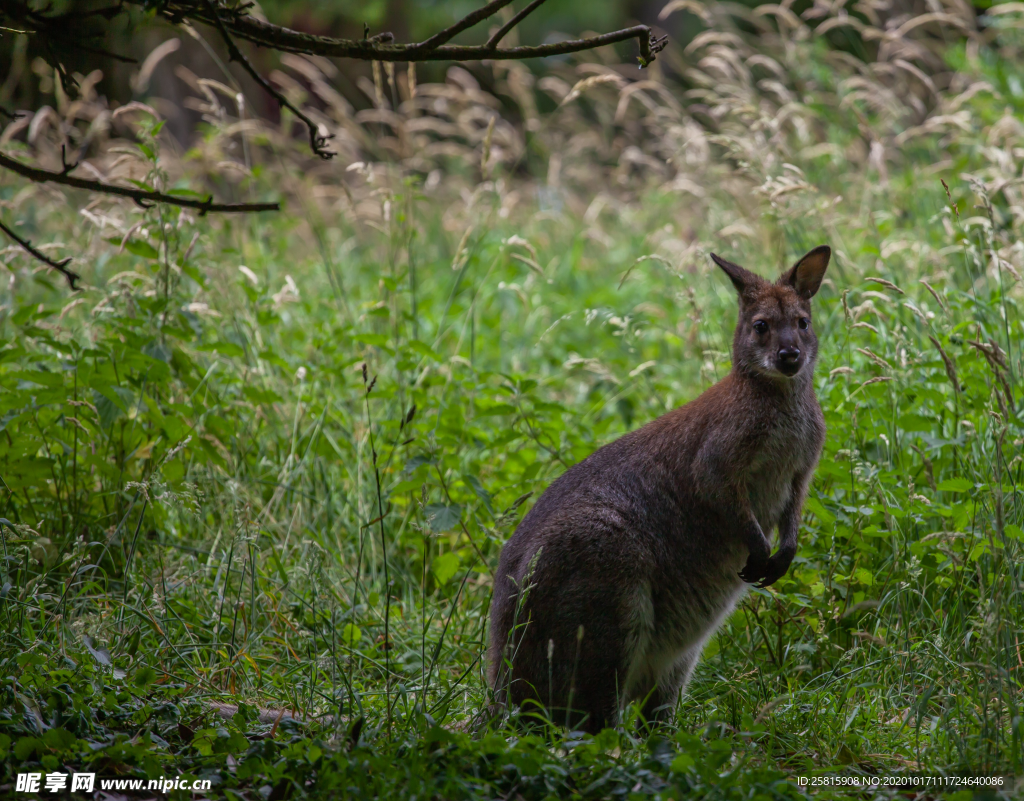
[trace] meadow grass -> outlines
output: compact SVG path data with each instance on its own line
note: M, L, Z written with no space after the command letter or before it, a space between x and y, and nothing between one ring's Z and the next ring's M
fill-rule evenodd
M209 126L194 150L177 153L148 113L135 112L132 156L108 147L98 165L160 186L193 179L240 199L283 194L288 208L280 216L202 217L67 196L3 177L1 212L57 252L77 255L87 288L74 296L14 246L2 252L11 280L0 293L3 546L0 741L7 790L16 772L90 766L103 776L207 775L221 797L688 797L849 796L849 788L799 788L797 775L1022 774L1020 424L1023 98L1013 75L1015 29L946 46L922 78L882 57L861 66L782 19L753 39L714 6L719 33L672 55L685 87L654 74L632 83L603 61L558 66L537 82L520 66L496 65L486 91L465 69L412 91L407 75L366 88L378 108L356 113L311 79L340 157L311 167L287 131L239 118L217 86L194 84ZM829 429L791 572L768 591L754 590L712 641L670 725L646 730L629 710L620 729L593 738L539 727L512 709L492 716L483 661L491 587L501 545L550 480L601 445L691 399L728 372L735 293L706 257L712 250L770 276L819 243L836 254L814 311L822 349L815 382ZM57 133L41 124L32 153L44 161Z

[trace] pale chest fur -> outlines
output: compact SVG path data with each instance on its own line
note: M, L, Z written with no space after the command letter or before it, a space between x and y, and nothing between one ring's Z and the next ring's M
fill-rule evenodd
M793 494L794 480L812 469L818 459L824 432L820 410L815 403L812 409L798 408L776 415L765 423L747 470L746 483L752 511L767 536L777 524Z

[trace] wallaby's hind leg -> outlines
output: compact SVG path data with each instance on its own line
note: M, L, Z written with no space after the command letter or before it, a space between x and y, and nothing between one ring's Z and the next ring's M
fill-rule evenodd
M602 681L598 684L592 683L586 690L584 703L578 703L574 697L572 711L568 718L569 728L582 730L594 735L606 728L614 727L618 720L618 700L613 676L610 681ZM564 710L559 710L556 715L565 715Z
M642 716L649 722L664 722L670 720L681 692L687 685L699 658L704 643L700 643L687 651L660 674L655 687L648 695L642 709Z
M595 571L584 572L570 563L563 569L563 562L555 559L545 562L539 562L534 586L519 613L526 622L513 634L511 647L504 647L512 666L507 670L509 699L513 705L546 709L548 718L556 725L594 732L616 724L619 692L622 685L623 627L620 596L608 589L611 580Z
M548 682L546 675L521 671L514 665L509 690L513 703L521 706L524 712L537 712L547 718L552 724L595 734L616 724L618 719L618 678L614 670L598 671L593 666L601 665L594 648L583 647L576 670L562 669L556 662L553 672L554 688ZM520 656L526 656L522 663L539 667L539 659L528 661L531 655L520 652Z

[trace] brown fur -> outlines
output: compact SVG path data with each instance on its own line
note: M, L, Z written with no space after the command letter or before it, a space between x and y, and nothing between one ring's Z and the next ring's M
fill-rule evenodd
M766 587L785 574L795 554L803 500L824 441L825 425L811 382L818 344L811 323L810 300L819 287L831 253L819 246L773 284L712 254L739 291L739 317L734 338L732 372L696 399L600 449L555 480L524 519L501 553L491 612L490 680L500 700L518 705L531 700L547 708L554 721L595 731L615 723L619 709L632 700L643 700L645 717L662 715L673 707L707 640L753 582ZM778 527L780 548L772 556L768 537Z

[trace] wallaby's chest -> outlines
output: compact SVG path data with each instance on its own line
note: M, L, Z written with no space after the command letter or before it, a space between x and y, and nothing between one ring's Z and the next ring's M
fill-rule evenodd
M778 415L763 425L747 469L747 487L753 512L764 530L768 531L777 524L792 495L794 479L812 466L817 458L821 440L821 425L814 410L800 410Z

